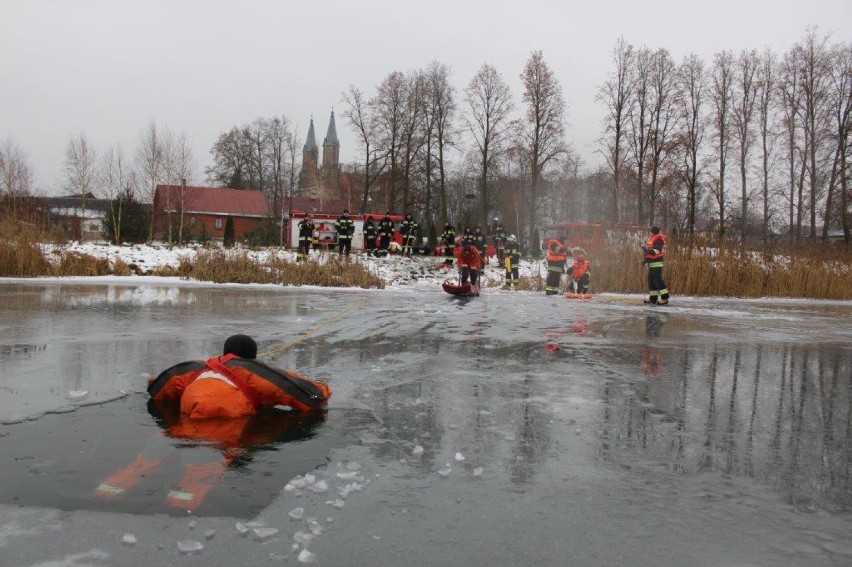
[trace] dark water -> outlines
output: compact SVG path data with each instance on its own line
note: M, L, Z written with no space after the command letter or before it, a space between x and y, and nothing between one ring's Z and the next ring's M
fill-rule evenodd
M273 500L289 480L326 465L331 450L352 443L359 430L375 420L368 414L351 410L305 413L272 410L247 420L231 420L226 425L212 420L181 422L174 407L160 412L141 395L133 395L120 399L1 428L4 464L0 471L0 503L52 507L64 510L88 509L139 514L167 514L185 517L189 511L180 499L169 499L170 491L192 490L193 472L210 472L202 477L200 486L210 488L200 505L190 511L197 516L229 516L247 518L255 516ZM128 467L139 457L156 464L118 496L98 492L97 487L117 474L130 475Z

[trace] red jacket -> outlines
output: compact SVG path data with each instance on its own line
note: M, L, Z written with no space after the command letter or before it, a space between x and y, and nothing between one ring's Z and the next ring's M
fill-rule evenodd
M470 246L466 253L463 247L456 248L455 253L456 259L457 257L459 267L468 266L472 269L482 269L482 258L478 249L474 246Z

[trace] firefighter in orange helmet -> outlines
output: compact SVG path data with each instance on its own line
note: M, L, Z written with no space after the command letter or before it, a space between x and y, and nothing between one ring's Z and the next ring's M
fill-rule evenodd
M581 294L588 294L590 285L590 263L584 254L580 253L575 256L573 264L567 269L567 273L571 278L572 286L576 291L574 292Z

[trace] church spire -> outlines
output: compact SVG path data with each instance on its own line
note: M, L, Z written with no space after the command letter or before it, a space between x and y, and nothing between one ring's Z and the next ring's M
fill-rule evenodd
M316 141L314 127L313 119L311 118L306 142L303 148L303 152L318 152L318 147Z
M329 123L328 128L324 142L324 147L333 145L339 147L339 142L337 136L334 113L332 109Z

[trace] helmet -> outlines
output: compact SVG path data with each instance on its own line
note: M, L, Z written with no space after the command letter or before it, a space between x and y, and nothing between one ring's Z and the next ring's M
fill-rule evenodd
M508 240L513 242L516 241L516 236L514 234L510 234L508 237Z
M655 235L660 233L660 227L656 226L653 226L651 229L652 234L656 234Z

